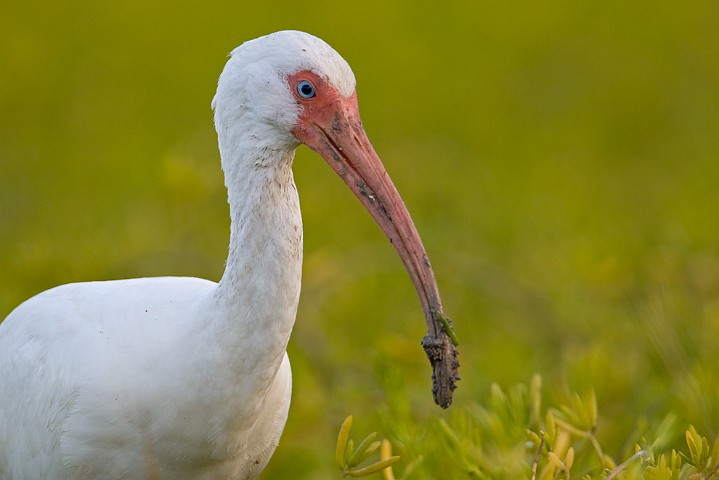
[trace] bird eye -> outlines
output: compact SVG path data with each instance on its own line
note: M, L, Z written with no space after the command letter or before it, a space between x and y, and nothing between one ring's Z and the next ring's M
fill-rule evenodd
M307 99L311 98L315 96L315 89L313 85L309 81L303 80L297 86L297 91L299 95L303 98Z

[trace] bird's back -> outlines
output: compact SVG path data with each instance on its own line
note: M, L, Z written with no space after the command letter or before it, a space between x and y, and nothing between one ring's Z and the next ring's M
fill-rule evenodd
M194 359L213 358L212 352L193 350L207 347L201 342L202 328L188 320L215 288L216 283L192 278L164 277L66 285L43 292L18 306L0 326L0 478L135 478L131 472L142 472L142 477L152 476L153 469L165 471L169 463L184 472L195 472L197 478L216 478L207 464L222 453L211 439L213 427L202 412L203 388L213 389L211 372L201 371L204 366L193 364ZM282 366L287 371L275 389L289 394L289 365ZM272 453L278 440L270 439ZM198 435L205 428L208 435Z

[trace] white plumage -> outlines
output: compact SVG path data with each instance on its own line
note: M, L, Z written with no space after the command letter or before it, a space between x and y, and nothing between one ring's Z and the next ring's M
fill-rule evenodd
M356 109L355 80L349 65L325 42L302 32L286 31L249 41L234 50L221 76L213 105L231 213L231 240L225 273L218 283L200 279L171 277L68 284L43 292L20 305L0 325L0 479L132 479L136 478L189 479L253 479L263 469L278 443L290 404L291 372L285 349L294 323L299 298L302 255L302 228L298 197L291 170L295 148L302 142L319 152L355 192L399 250L426 308L440 309L439 299L424 251L408 214L363 132ZM311 98L299 86L303 80L313 87Z

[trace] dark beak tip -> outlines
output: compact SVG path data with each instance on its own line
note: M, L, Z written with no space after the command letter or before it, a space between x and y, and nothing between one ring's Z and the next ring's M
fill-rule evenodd
M433 373L432 377L433 383L432 390L435 403L445 409L451 405L453 398L453 392L457 387L456 383L460 378L458 371L459 365L458 352L454 344L448 335L444 334L438 337L428 335L423 338L422 345L433 369Z

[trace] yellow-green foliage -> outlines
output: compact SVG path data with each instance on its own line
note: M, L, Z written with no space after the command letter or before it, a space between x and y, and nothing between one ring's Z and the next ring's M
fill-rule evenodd
M349 415L342 424L338 437L335 454L335 462L342 471L343 476L362 477L377 473L383 472L385 477L394 479L391 466L399 460L398 456L391 455L391 447L388 440L376 441L377 432L370 433L355 447L353 439L349 438L353 417ZM370 464L368 459L379 450L380 459ZM369 463L364 465L361 463Z
M434 420L419 428L421 432L410 445L403 443L408 451L425 450L431 459L445 465L440 469L435 466L434 473L423 468L425 455L416 456L401 478L432 478L442 471L442 478L513 479L541 480L566 479L599 480L617 479L630 480L706 480L719 479L719 440L710 441L690 425L685 433L685 444L678 450L667 447L680 430L672 415L650 432L655 438L642 436L619 453L613 455L606 452L598 431L604 421L599 412L595 392L568 395L565 403L557 407L542 407L541 376L535 374L529 386L520 384L505 392L496 384L492 386L488 398L474 405L471 410L457 412L449 419ZM347 459L350 454L345 450L352 416L342 424L337 445L338 463L345 474L353 475L352 464ZM379 462L362 470L362 474L378 472L386 464ZM375 437L373 433L357 448L363 452L366 444ZM399 457L392 457L393 463L398 461ZM403 466L401 461L394 468Z

